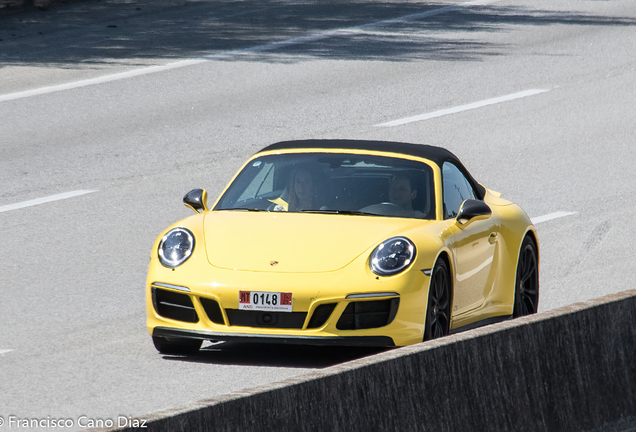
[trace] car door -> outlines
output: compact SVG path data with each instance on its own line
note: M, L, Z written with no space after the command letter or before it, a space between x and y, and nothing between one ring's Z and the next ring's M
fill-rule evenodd
M492 216L487 218L477 218L469 221L464 224L454 223L455 234L449 239L449 245L454 257L454 290L453 313L455 317L480 307L490 291L487 281L492 280L491 273L495 271L493 262L496 249L497 231L496 221ZM443 185L444 218L449 219L456 218L463 202L468 199L477 199L473 188L462 172L453 163L445 162L442 169Z

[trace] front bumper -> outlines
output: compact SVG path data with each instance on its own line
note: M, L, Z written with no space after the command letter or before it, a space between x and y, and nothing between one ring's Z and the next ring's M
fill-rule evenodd
M152 260L147 282L147 324L150 335L168 338L189 338L220 341L242 341L315 345L386 346L403 346L421 342L423 331L430 278L421 271L413 269L392 277L378 277L365 266L332 272L305 274L252 272L220 269L209 266L192 266L189 262L174 270L165 268ZM239 310L239 294L241 290L293 293L293 311L272 313Z

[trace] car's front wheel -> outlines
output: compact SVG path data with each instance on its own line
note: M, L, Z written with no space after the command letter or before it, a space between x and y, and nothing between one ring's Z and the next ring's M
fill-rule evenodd
M198 352L202 344L202 340L192 339L171 339L169 340L165 338L156 336L152 336L153 343L158 352L165 354L178 354L176 355L192 354Z
M423 340L425 341L448 335L450 326L451 290L451 281L448 267L444 259L439 259L432 272L429 290L428 302Z
M538 257L536 245L531 237L527 236L524 240L519 255L517 269L515 295L515 299L513 317L518 317L533 314L538 311L539 291L539 280Z

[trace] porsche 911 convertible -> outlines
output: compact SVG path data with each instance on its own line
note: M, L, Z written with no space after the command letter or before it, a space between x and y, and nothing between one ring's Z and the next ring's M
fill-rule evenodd
M385 141L309 140L282 142L268 146L249 159L210 208L206 190L196 188L184 196L184 203L196 213L166 229L157 239L152 250L147 283L147 325L157 351L174 355L198 351L205 340L360 346L405 346L491 323L537 312L539 293L539 246L536 230L524 210L477 182L453 153L439 147Z

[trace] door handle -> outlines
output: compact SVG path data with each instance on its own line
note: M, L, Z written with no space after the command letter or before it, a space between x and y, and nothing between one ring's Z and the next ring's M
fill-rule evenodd
M494 232L492 233L491 233L488 239L488 240L490 244L494 244L497 241L498 237L498 233Z

